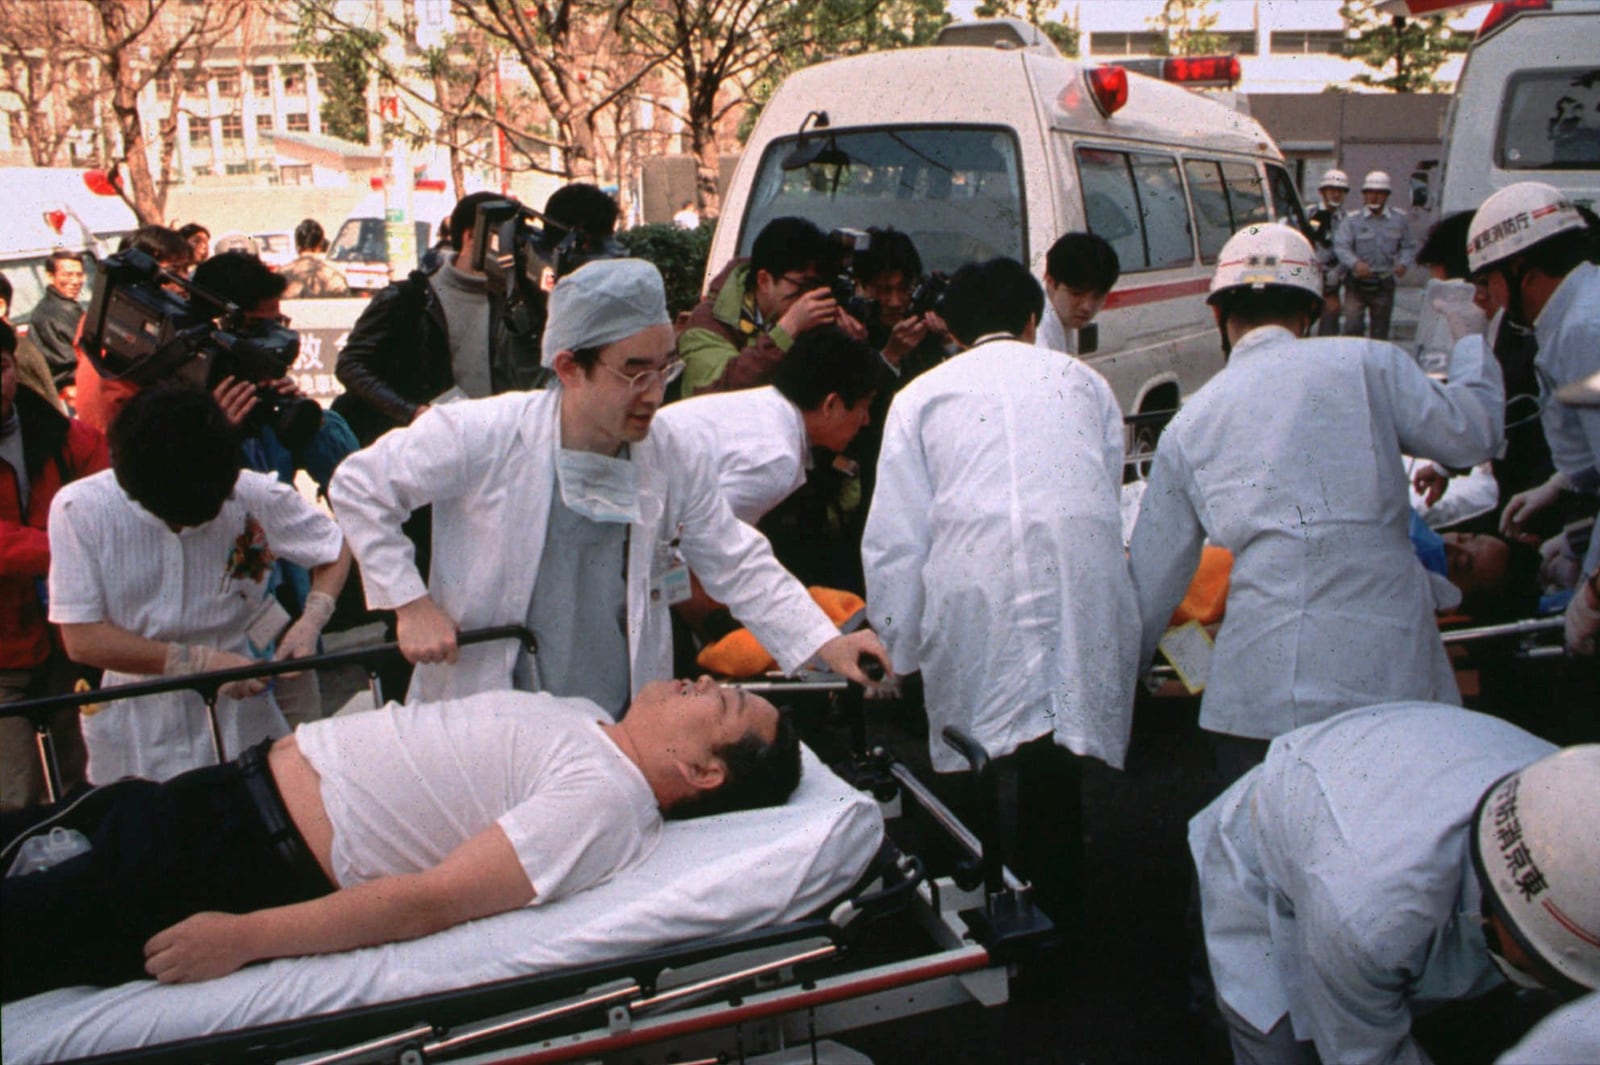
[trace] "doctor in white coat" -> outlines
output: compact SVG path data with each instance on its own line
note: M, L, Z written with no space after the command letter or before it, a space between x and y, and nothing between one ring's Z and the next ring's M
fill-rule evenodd
M922 671L933 768L945 774L967 766L940 738L944 726L957 724L1002 762L1017 757L1016 839L1007 859L1039 885L1046 912L1071 928L1075 877L1069 874L1081 846L1076 761L1062 749L1121 766L1128 743L1139 636L1136 606L1121 539L1118 489L1123 466L1121 413L1106 380L1077 360L1032 344L1044 297L1038 283L1021 263L1001 259L962 268L951 280L942 312L953 333L970 348L917 378L895 397L886 422L874 496L862 544L869 617L888 645L896 672ZM1030 799L1030 779L1041 791Z
M689 594L688 565L791 672L815 656L836 671L865 684L859 656L888 657L868 630L841 636L796 580L776 562L764 537L737 520L718 491L712 458L685 447L671 431L650 432L666 386L679 372L660 274L646 261L598 260L563 278L552 293L543 351L560 387L434 407L406 429L393 431L342 464L329 490L334 508L361 566L369 606L396 610L400 648L417 666L408 699L435 700L513 686L590 698L618 715L644 683L672 675L669 604ZM540 643L531 661L506 642L457 648L456 630L512 623L529 623ZM425 586L399 525L414 508L429 504L434 508L432 569Z
M1571 993L1600 983L1600 745L1562 750L1504 721L1447 705L1417 702L1358 708L1275 739L1264 761L1189 822L1189 845L1198 870L1207 952L1237 1063L1341 1062L1422 1063L1430 1059L1411 1034L1413 1013L1444 1002L1481 995L1509 979L1521 986L1543 986Z
M1453 349L1447 386L1428 379L1408 354L1387 343L1354 338L1301 339L1321 313L1321 279L1314 252L1298 231L1276 223L1247 227L1228 241L1220 255L1209 298L1232 353L1227 366L1182 407L1162 436L1129 548L1144 630L1141 663L1149 662L1208 540L1234 553L1227 614L1218 634L1199 721L1215 735L1219 770L1230 780L1262 756L1266 740L1347 709L1400 698L1459 702L1459 693L1435 624L1427 577L1408 540L1408 485L1402 454L1418 455L1460 468L1491 457L1502 439L1503 403L1499 368L1480 336L1466 337Z

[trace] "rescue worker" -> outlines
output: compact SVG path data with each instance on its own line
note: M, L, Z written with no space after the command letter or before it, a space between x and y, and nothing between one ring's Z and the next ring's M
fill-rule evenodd
M1103 237L1087 232L1071 232L1058 237L1047 253L1045 275L1046 306L1038 331L1037 342L1045 348L1075 355L1078 350L1078 332L1091 323L1103 307L1110 291L1120 275L1120 263L1113 247Z
M1434 703L1410 702L1356 709L1275 739L1264 761L1189 822L1189 844L1200 878L1207 949L1236 1062L1428 1062L1411 1031L1414 1010L1486 993L1506 980L1572 994L1600 986L1600 744L1560 749L1500 719Z
M1148 662L1191 580L1206 540L1234 552L1228 609L1217 638L1201 709L1200 726L1212 733L1221 776L1229 781L1260 758L1270 738L1353 707L1405 697L1459 702L1455 681L1434 621L1427 577L1409 542L1408 484L1402 454L1418 455L1463 468L1487 459L1501 443L1502 403L1500 372L1481 337L1468 337L1453 349L1447 385L1429 379L1406 352L1387 343L1339 338L1301 340L1320 314L1322 285L1311 244L1299 232L1280 223L1250 225L1231 238L1221 251L1209 298L1230 361L1172 419L1160 441L1129 549L1144 631L1141 662Z
M1396 281L1404 276L1417 248L1405 212L1386 206L1392 189L1389 174L1376 169L1365 176L1362 185L1363 207L1346 215L1334 234L1334 253L1344 271L1344 334L1351 336L1365 336L1381 340L1389 339Z
M1544 397L1542 420L1559 481L1554 481L1600 495L1600 408L1551 401L1557 391L1600 372L1600 268L1588 260L1594 235L1566 193L1541 182L1522 182L1506 187L1488 198L1473 218L1467 253L1474 280L1487 288L1489 301L1503 305L1510 321L1533 327L1539 347L1534 363ZM1592 536L1582 566L1582 582L1567 611L1567 646L1582 654L1593 655L1595 633L1600 630L1600 536ZM1539 509L1526 501L1516 510L1506 507L1512 525ZM1552 501L1557 493L1545 492L1538 499Z
M1350 186L1348 177L1343 170L1331 168L1322 175L1318 189L1320 204L1308 217L1309 236L1316 251L1317 260L1323 271L1323 307L1318 326L1318 334L1322 336L1339 336L1341 311L1340 292L1343 272L1334 249L1334 241L1344 209L1343 205Z
M862 541L869 617L890 648L896 672L922 671L933 769L946 775L969 767L940 737L945 726L958 725L995 757L1004 798L1000 827L1007 864L1034 882L1043 908L1071 938L1077 934L1081 901L1081 766L1073 754L1094 756L1120 768L1127 749L1138 646L1137 613L1121 538L1118 494L1123 468L1122 413L1106 380L1081 362L1033 344L1045 297L1037 280L1018 261L997 259L957 270L944 297L943 314L952 332L969 349L921 375L897 394L887 417L874 497Z
M685 446L669 427L650 433L665 390L680 372L661 277L653 265L638 259L603 259L578 268L552 289L543 341L544 363L557 374L556 388L434 406L408 427L347 458L335 474L329 495L359 561L369 608L396 610L400 650L416 664L408 701L427 701L510 687L586 697L618 716L645 683L672 675L669 606L688 597L690 566L712 596L728 605L789 672L816 656L849 679L869 684L856 660L863 652L887 662L887 654L870 631L841 636L797 581L775 561L766 539L736 519L718 490L712 457ZM508 641L457 648L456 629L525 622L540 642L532 659ZM433 568L425 584L400 525L413 509L433 504Z

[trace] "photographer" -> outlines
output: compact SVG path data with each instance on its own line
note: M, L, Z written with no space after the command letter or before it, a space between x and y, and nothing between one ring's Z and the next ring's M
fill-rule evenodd
M922 260L911 238L894 228L869 228L870 244L854 256L853 267L858 295L875 303L877 312L867 320L868 340L898 376L902 385L946 358L951 340L943 321L930 308L914 304L918 292L929 292L935 287L924 283Z
M836 325L860 340L866 333L861 323L840 308L828 285L838 254L823 232L812 221L786 216L769 222L755 239L750 258L735 260L709 284L705 298L694 308L678 337L678 353L687 365L681 385L681 395L748 388L768 383L774 368L799 334L824 325Z
M506 198L491 192L479 192L460 199L449 219L452 252L432 274L416 271L376 295L357 321L337 361L336 376L347 391L333 403L365 447L391 428L408 425L441 395L456 389L472 399L535 386L541 374L537 335L516 323L504 295L474 266L474 226L479 205Z

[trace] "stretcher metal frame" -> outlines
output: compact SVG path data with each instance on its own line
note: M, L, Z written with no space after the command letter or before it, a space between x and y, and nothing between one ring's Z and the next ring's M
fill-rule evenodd
M822 1037L968 1003L992 1007L1008 1001L1010 969L1055 939L1053 925L1032 903L1032 890L1002 865L998 851L957 818L910 770L879 747L867 752L861 690L832 674L795 679L746 682L740 686L769 694L826 693L847 707L854 758L840 775L877 798L892 819L907 801L924 811L965 858L950 876L929 879L919 858L901 853L887 838L870 868L844 898L812 916L778 926L667 947L629 958L84 1058L81 1063L287 1062L296 1065L425 1065L430 1062L735 1061L787 1047L817 1045ZM58 709L163 691L196 690L215 718L216 691L229 681L352 664L365 668L377 698L376 667L399 650L389 643L307 658L12 704L5 712L34 721L47 767L55 759L45 722ZM998 799L987 751L952 727L942 738L967 758L988 801L982 824L991 826ZM913 946L903 934L875 940L872 932L891 917L913 920L927 941ZM460 634L461 644L516 637L532 649L532 634L522 627L508 626Z

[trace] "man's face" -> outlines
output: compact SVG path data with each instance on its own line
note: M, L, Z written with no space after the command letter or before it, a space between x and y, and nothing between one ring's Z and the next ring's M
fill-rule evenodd
M281 297L274 296L262 300L253 308L245 312L245 317L254 320L276 322L287 327L289 323L282 314L281 305Z
M819 431L810 443L829 449L836 453L842 452L849 446L861 429L870 423L870 408L875 396L871 395L865 396L852 405L847 405L841 396L833 392L823 401Z
M1334 186L1324 186L1319 191L1325 203L1336 208L1342 205L1347 195L1347 190Z
M17 368L15 352L0 353L0 422L10 418L14 405L17 386Z
M1473 277L1474 293L1473 303L1489 317L1509 306L1509 281L1501 269L1492 268Z
M85 271L82 263L74 260L58 260L51 263L53 269L49 270L51 279L50 284L60 295L75 301L85 285Z
M187 239L192 252L192 262L197 265L209 259L210 245L209 233L199 232Z
M903 320L910 308L913 284L902 271L892 270L868 281L861 281L858 285L858 294L877 301L879 305L879 319L883 325L891 328Z
M1443 535L1449 580L1464 593L1496 590L1504 585L1510 552L1506 541L1494 536L1465 533L1448 533Z
M1050 303L1065 326L1071 329L1080 329L1090 323L1103 307L1108 293L1074 287L1056 282L1046 275L1046 287Z
M562 416L564 430L570 422L577 438L563 444L614 455L624 444L643 441L664 398L665 388L660 372L676 361L675 337L671 325L656 325L602 348L597 363L586 371L574 364L556 366L563 385Z
M753 733L770 743L776 736L779 717L775 706L758 695L718 684L705 674L695 680L665 680L645 685L630 707L627 720L637 729L648 729L653 741L661 744L662 750L682 762L697 766L720 761L715 753Z
M1382 209L1391 193L1380 190L1363 190L1362 195L1365 206L1369 209Z
M825 280L814 262L776 276L764 270L757 271L756 288L756 303L764 322L776 322L804 294L824 285Z

